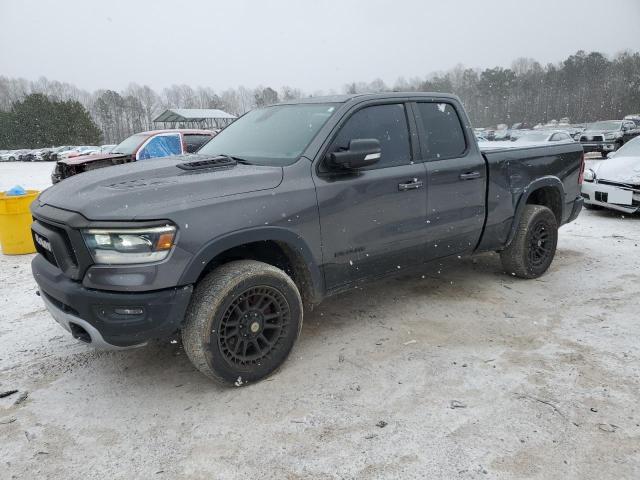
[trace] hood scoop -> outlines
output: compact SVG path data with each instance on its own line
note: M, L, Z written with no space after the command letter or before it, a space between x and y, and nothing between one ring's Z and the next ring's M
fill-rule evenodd
M233 167L237 165L236 161L230 157L224 156L219 156L208 159L182 163L175 165L179 168L183 170L190 171L208 169L214 169L229 168Z
M177 181L172 179L164 178L155 178L146 179L143 178L139 179L131 180L107 185L104 187L119 190L128 190L147 187L156 187L173 183L177 183Z

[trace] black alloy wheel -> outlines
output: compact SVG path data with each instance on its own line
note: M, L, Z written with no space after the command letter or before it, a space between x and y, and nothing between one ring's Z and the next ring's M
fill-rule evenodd
M282 339L286 337L290 322L291 312L285 297L281 292L270 286L256 286L248 289L237 296L227 308L221 319L218 335L218 346L226 359L230 364L243 366L257 363L269 356L273 350Z

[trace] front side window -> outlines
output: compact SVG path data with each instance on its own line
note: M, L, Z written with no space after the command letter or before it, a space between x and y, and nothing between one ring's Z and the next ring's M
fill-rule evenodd
M151 158L156 158L174 155L180 155L182 152L181 140L179 135L163 135L154 137L143 147L137 152L137 160L143 160Z
M567 134L559 133L557 133L553 135L550 140L553 141L559 141L568 140L569 138Z
M462 155L466 149L466 142L463 128L455 108L450 103L425 102L417 103L417 109L422 125L425 138L423 144L426 144L427 151L426 158L431 160L458 157Z
M332 142L328 152L331 152L348 149L350 141L354 139L377 139L381 146L381 157L379 162L368 168L383 168L391 166L408 164L411 158L408 126L404 104L389 104L366 107L353 114L342 127Z

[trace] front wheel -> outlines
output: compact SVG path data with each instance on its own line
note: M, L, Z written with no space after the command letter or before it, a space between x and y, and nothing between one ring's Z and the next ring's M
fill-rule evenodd
M263 379L281 366L289 354L301 331L303 320L303 307L300 294L294 282L284 271L265 263L251 260L241 260L224 264L204 277L197 285L187 312L182 334L184 348L190 360L203 373L221 384L241 386Z
M516 233L511 243L500 254L503 266L507 273L523 278L537 278L546 272L554 257L556 249L558 236L558 227L556 217L550 209L544 206L536 205L526 205L518 223Z

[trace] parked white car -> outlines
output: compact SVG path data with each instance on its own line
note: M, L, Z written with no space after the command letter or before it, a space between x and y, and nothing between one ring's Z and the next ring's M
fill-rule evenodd
M522 135L517 138L516 142L523 143L537 143L569 141L573 142L575 140L566 131L560 130L547 130L543 131L533 131Z
M16 161L18 157L18 155L15 150L10 150L0 154L0 161L5 162L12 161Z
M607 160L602 160L584 172L584 180L581 191L585 207L589 209L607 208L628 213L640 212L640 137L636 137L625 144L615 152L609 153Z

